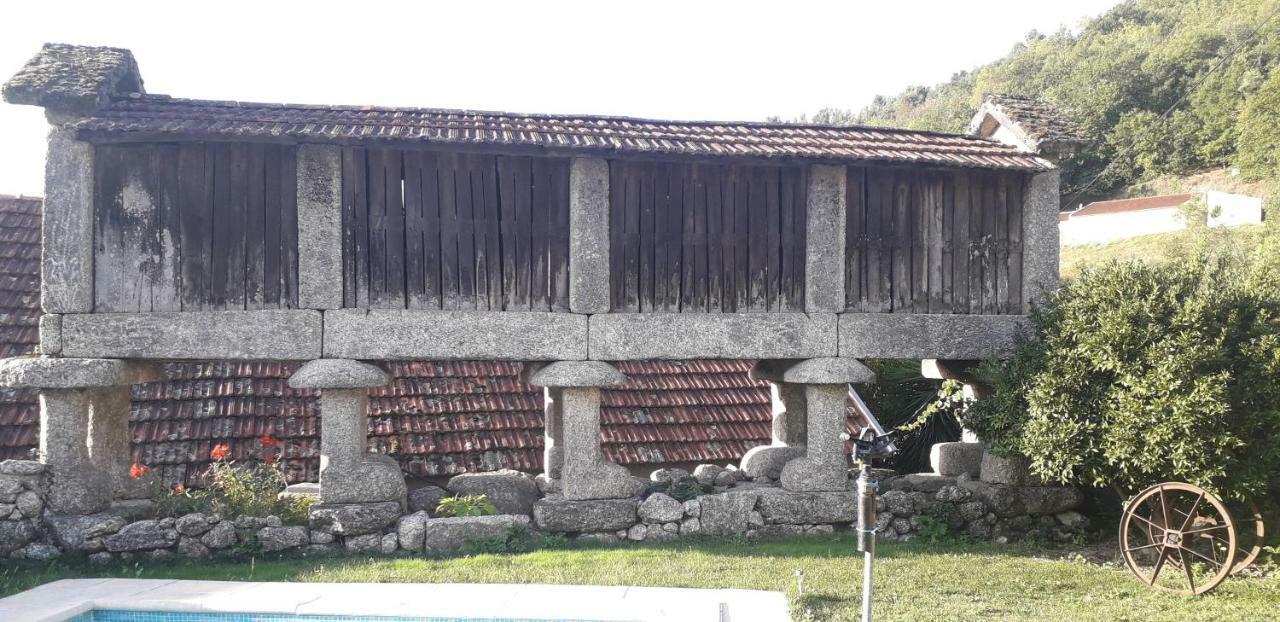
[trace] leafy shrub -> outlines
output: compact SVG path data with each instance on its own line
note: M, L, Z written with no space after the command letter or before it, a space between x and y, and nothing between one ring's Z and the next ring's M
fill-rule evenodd
M479 495L457 496L442 498L435 510L435 514L440 517L488 516L498 513L495 507L484 494Z
M650 486L649 491L653 493L659 492L667 494L678 501L685 502L710 492L709 488L703 485L695 478L691 476L683 476L667 482L657 483Z
M950 531L947 520L943 517L933 513L926 512L921 514L916 517L916 538L931 544L937 544L951 539Z
M1183 480L1236 498L1260 496L1280 468L1280 293L1274 271L1280 257L1274 245L1264 244L1248 262L1233 256L1203 253L1168 264L1114 263L1083 270L1032 317L1038 341L1022 343L1010 361L985 364L980 372L994 388L994 395L971 406L966 422L999 454L1028 456L1035 472L1046 480L1134 489L1160 481Z

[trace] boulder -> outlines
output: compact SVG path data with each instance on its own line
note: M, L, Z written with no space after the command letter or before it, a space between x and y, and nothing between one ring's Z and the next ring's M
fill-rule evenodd
M749 449L740 462L740 471L747 477L754 479L765 479L776 480L780 478L782 471L786 464L792 460L803 457L805 453L804 445L790 446L763 445Z
M115 500L105 512L124 518L126 522L133 522L143 520L154 517L155 509L155 503L149 499L130 499L126 500Z
M430 517L429 512L420 510L412 514L400 518L397 525L398 542L401 549L416 552L423 550L425 534L425 523Z
M23 548L29 543L36 539L38 532L34 525L29 521L25 520L17 521L6 520L0 522L0 554L8 554Z
M175 527L181 535L190 536L199 536L210 530L217 521L206 515L201 513L194 513L182 516L177 519L175 523Z
M539 497L539 491L535 480L529 475L519 471L505 469L497 471L480 473L466 473L453 477L448 483L446 488L456 495L484 495L495 507L499 514L516 514L529 515L532 511L533 504Z
M1035 515L1045 515L1061 513L1078 507L1083 502L1083 495L1078 489L1071 487L1026 487L1021 490L1024 506L1027 513Z
M118 531L129 523L125 518L109 513L99 513L86 516L45 514L44 523L52 531L55 541L66 550L73 551L90 552L101 548L101 538Z
M46 465L37 461L27 460L11 460L0 461L0 475L29 476L36 476L44 473L46 469Z
M379 532L386 527L395 523L401 515L401 506L397 501L377 502L379 503L325 504L312 506L309 517L310 529L329 532L336 535L353 536Z
M975 478L980 476L984 444L976 442L948 442L934 444L930 451L930 464L934 472L939 475L955 477L965 475Z
M627 531L627 539L634 541L642 541L646 539L650 528L645 524L642 523L631 526Z
M945 486L956 484L956 478L932 474L921 474L917 473L887 478L882 483L882 490L900 490L909 492L916 491L930 493L936 493Z
M586 500L572 500L545 498L534 503L533 513L535 523L540 530L552 532L597 532L624 529L635 523L638 518L638 502L632 499Z
M410 512L415 512L424 511L433 515L441 499L450 495L445 489L438 486L428 484L420 487L416 488L408 493L408 504Z
M951 503L960 503L969 500L973 495L972 491L958 486L950 485L941 488L935 495L935 499L940 502Z
M724 471L723 467L711 464L701 464L696 467L693 473L693 477L704 486L713 486L718 475Z
M1040 484L1039 479L1031 474L1029 460L1019 457L1005 458L993 455L989 452L984 452L981 460L979 480L988 483L1016 486L1030 486Z
M675 468L661 468L654 471L650 474L650 480L660 484L669 483L675 480L690 476L689 472L683 469Z
M365 534L346 537L344 543L346 550L351 553L369 553L380 552L382 539L382 534L378 533Z
M287 550L303 546L309 543L309 536L307 527L301 526L269 526L261 528L257 532L258 543L264 552L275 552Z
M701 507L700 520L700 529L703 534L717 536L742 535L747 531L750 515L756 504L758 496L757 492L730 492L716 495L705 495L699 498Z
M857 501L857 493L852 491L836 492L794 492L776 488L757 489L760 512L767 522L789 524L844 523L856 521Z
M61 556L62 552L58 547L49 544L32 542L24 550L26 559L42 561L50 560Z
M30 490L25 490L17 495L15 502L16 509L24 516L28 518L39 518L43 508L43 501L38 494Z
M701 533L701 527L700 518L692 517L683 520L680 526L680 535L697 535Z
M914 503L911 498L907 493L900 490L891 490L882 494L880 498L883 500L886 511L896 516L905 517L914 514Z
M395 553L399 546L398 533L392 532L383 535L380 544L380 553L384 555L390 555Z
M1059 513L1054 516L1062 526L1071 530L1078 530L1087 528L1089 523L1087 518L1082 514L1076 511L1070 510L1068 511Z
M683 511L686 517L699 517L701 512L701 505L697 498L696 498L683 502Z
M661 523L679 520L684 516L684 507L682 503L666 494L656 493L651 495L640 504L638 508L639 519L647 523Z
M188 558L197 559L201 559L208 558L211 554L210 549L206 546L196 537L186 536L182 536L176 548L178 554Z
M176 529L163 526L159 520L152 519L127 524L117 532L105 538L104 542L108 551L115 552L139 551L168 548L178 543L179 535Z
M515 530L526 530L531 526L528 516L512 515L487 516L441 518L427 519L424 523L424 552L431 554L448 553L462 548L467 542L496 537L505 537Z
M973 501L960 504L957 508L958 515L963 521L968 522L975 521L984 516L987 512L985 505L979 501Z
M237 540L237 534L234 525L231 521L220 521L200 537L200 542L207 547L211 549L221 549L230 547L236 544Z

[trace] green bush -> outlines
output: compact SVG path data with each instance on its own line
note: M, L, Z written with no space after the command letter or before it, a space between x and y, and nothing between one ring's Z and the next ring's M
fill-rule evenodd
M701 484L694 476L683 476L670 481L652 484L649 489L649 493L664 493L681 502L689 501L710 492L710 488Z
M485 516L497 514L497 510L490 500L484 495L453 496L441 499L435 511L436 516L443 517Z
M1280 266L1280 245L1270 239L1251 258L1203 253L1167 264L1112 263L1085 269L1032 316L1037 340L1023 343L1009 362L985 364L980 372L993 387L995 395L972 405L965 421L999 454L1021 454L1030 459L1034 472L1050 481L1133 489L1161 481L1182 480L1237 498L1259 498L1280 468L1280 290L1276 266Z

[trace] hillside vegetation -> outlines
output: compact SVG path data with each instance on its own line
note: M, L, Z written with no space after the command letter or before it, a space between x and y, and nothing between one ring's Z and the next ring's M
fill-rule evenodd
M1099 265L1112 261L1140 261L1145 263L1160 264L1191 256L1202 250L1209 250L1237 255L1245 255L1254 251L1265 237L1273 234L1264 223L1231 228L1195 229L1145 235L1103 244L1096 244L1062 247L1060 257L1060 275L1065 278L1074 277L1084 265Z
M943 85L911 87L893 96L879 96L862 111L823 109L808 121L832 124L855 123L961 133L986 94L1005 93L1042 98L1070 113L1095 141L1084 153L1062 164L1065 206L1107 197L1136 182L1224 167L1239 167L1247 180L1268 180L1273 197L1280 174L1280 37L1280 0L1130 0L1072 30L1064 28L1054 33L1031 32L1003 58L970 71L959 72Z

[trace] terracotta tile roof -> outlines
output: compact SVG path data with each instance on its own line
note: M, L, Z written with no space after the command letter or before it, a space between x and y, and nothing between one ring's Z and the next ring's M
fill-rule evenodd
M258 450L257 439L267 432L285 441L285 464L293 481L316 481L319 455L319 422L315 392L289 389L286 381L299 364L266 362L201 362L167 364L168 381L134 386L130 424L134 460L148 464L165 479L199 484L213 445L227 443L235 459ZM504 362L387 362L395 382L370 394L370 445L397 458L409 474L428 477L502 468L539 472L542 459L542 391L519 382L520 364ZM618 364L630 379L626 385L603 392L602 437L604 455L622 465L737 460L750 447L770 441L771 413L768 385L748 378L749 361L643 361ZM0 198L0 266L6 266L0 290L0 350L8 356L32 353L37 338L39 253L39 199ZM33 457L38 440L38 409L34 392L0 389L0 459Z
M1175 194L1094 202L1087 205L1071 214L1071 218L1104 214L1176 207L1183 205L1192 199L1194 195L1190 194Z
M442 145L486 145L564 153L587 152L598 154L664 154L699 157L795 158L834 161L872 161L989 168L1040 170L1052 167L1046 161L997 142L970 136L882 128L779 124L744 122L671 121L605 116L530 114L439 109L296 105L179 99L161 95L137 94L131 98L115 100L75 126L84 132L141 133L168 135L337 141L409 141Z

